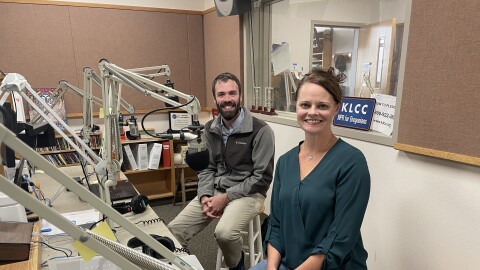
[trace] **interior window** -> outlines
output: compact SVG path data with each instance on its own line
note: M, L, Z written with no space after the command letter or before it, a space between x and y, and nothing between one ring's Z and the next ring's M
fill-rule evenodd
M411 0L284 0L278 1L265 1L253 15L253 28L260 29L250 40L257 55L263 56L252 60L255 66L254 84L246 101L255 107L254 100L260 108L266 101L279 114L287 116L295 111L295 86L299 79L313 67L335 68L337 72L345 74L346 79L342 86L344 97L385 98L394 107L397 103L396 98L398 91L399 74L405 23L406 11L411 6ZM393 137L393 128L385 129L374 127L364 132L389 137ZM393 114L389 116L393 124ZM270 90L270 97L265 89ZM268 38L262 39L262 34Z

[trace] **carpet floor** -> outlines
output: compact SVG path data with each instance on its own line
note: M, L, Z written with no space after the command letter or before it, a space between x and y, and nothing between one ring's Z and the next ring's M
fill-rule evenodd
M218 247L214 238L214 230L218 221L214 220L202 231L194 237L192 239L188 244L188 248L191 254L195 255L202 265L205 270L214 270L216 266L216 256ZM151 204L152 208L160 218L164 220L165 224L167 224L171 221L180 213L183 208L182 203L178 203L174 206L170 201L169 203L155 202ZM245 269L249 269L248 260L245 261ZM266 217L262 214L261 222Z
M213 235L215 227L218 221L214 220L201 232L194 237L189 243L188 248L191 254L195 255L202 265L205 270L214 270L216 265L217 245ZM160 218L162 218L167 225L170 222L180 213L183 208L181 201L174 206L170 203L161 205L157 205L153 204L152 208Z

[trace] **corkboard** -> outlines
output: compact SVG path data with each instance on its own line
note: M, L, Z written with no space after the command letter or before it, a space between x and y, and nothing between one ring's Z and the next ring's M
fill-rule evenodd
M34 88L55 88L60 80L66 80L77 87L83 87L83 68L88 66L99 73L98 64L102 57L123 68L132 68L168 64L172 72L171 78L177 90L196 96L205 107L205 69L203 31L203 14L195 14L85 7L10 3L0 3L0 32L3 36L0 40L0 70L7 73L13 72L23 74ZM135 107L137 111L155 109L164 106L163 102L151 98L147 99L133 89L125 88L121 96ZM72 93L66 93L65 98L66 108L69 115L82 112L81 98ZM101 97L100 90L97 86L94 90L94 95ZM164 82L164 78L158 78L158 82Z
M407 56L401 105L397 149L443 158L480 166L480 82L479 78L480 70L480 32L477 27L480 23L480 6L477 1L464 0L458 1L414 0L412 3Z

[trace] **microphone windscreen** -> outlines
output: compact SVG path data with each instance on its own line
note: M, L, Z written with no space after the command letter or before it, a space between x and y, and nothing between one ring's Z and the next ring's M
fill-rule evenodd
M190 153L187 151L185 159L185 161L189 167L196 171L201 171L207 168L209 164L209 153L208 149L206 150L194 153Z
M130 205L131 205L132 210L135 214L142 213L145 211L149 203L148 197L142 194L141 194L132 198Z

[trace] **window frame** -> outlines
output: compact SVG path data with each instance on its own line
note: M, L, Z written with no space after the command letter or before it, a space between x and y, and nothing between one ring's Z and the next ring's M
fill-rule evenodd
M250 109L254 103L253 87L258 85L262 89L270 85L271 77L264 74L271 74L271 58L270 47L272 43L271 26L271 5L280 2L289 0L266 0L254 5L252 11L248 13L243 21L244 63L244 99L245 107ZM392 135L388 136L379 132L373 131L364 131L335 126L332 126L333 133L338 136L389 146L393 146L397 141L399 121L399 117L401 109L401 103L406 60L411 11L412 0L405 0L405 10L404 29L400 61L398 75L398 81L396 99L396 106L394 118L394 125ZM277 115L267 115L259 113L253 113L258 118L270 122L289 126L298 127L295 112L290 112L276 111ZM328 24L342 25L342 22L324 21ZM356 25L353 23L348 23L347 26ZM315 20L315 23L323 21Z

